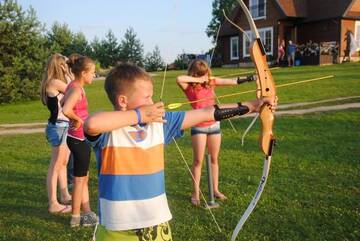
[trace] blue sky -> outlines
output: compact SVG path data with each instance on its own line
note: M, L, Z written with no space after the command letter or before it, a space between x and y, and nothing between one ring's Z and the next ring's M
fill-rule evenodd
M82 31L90 42L96 36L101 39L105 37L106 32L111 28L118 40L122 39L127 28L133 27L138 37L143 42L145 53L153 50L156 44L160 47L161 54L165 61L169 63L175 59L177 55L183 52L199 54L205 52L212 47L211 41L207 36L205 32L207 26L211 18L212 0L133 0L129 1L119 0L64 0L60 1L44 0L18 0L18 2L25 10L31 5L36 11L38 19L49 28L56 21L62 23L66 23L73 32Z

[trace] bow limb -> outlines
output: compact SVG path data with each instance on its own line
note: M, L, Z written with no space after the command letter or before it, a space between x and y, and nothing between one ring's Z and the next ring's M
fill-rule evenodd
M236 238L243 225L255 207L264 189L268 177L271 161L272 152L275 141L272 131L274 119L274 114L271 105L266 104L261 107L259 115L262 123L262 128L259 140L261 149L265 156L262 176L257 190L253 198L245 212L242 216L233 232L231 241L235 241ZM257 84L257 98L267 97L273 99L277 98L276 97L275 83L274 82L266 60L266 51L261 41L259 33L248 9L242 0L237 0L244 12L246 16L255 39L251 44L250 49L250 56L255 65L258 76L256 84Z

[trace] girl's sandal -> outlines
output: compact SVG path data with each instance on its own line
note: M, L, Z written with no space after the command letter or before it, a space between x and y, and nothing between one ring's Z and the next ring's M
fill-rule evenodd
M72 199L67 200L61 201L60 202L61 204L66 205L72 205Z
M220 193L221 194L217 194L213 195L216 196L214 197L220 200L221 201L226 201L228 199L224 194Z

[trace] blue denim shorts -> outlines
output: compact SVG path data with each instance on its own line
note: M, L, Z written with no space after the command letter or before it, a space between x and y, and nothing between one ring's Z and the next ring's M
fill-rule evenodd
M215 123L209 126L203 127L196 127L196 126L191 128L191 134L192 136L198 134L205 134L209 135L216 134L220 134L221 132L220 126L220 122L215 122Z
M66 144L67 135L69 124L67 121L58 121L54 124L50 123L50 122L47 124L45 134L46 132L46 137L49 143L53 146L58 146L62 144Z

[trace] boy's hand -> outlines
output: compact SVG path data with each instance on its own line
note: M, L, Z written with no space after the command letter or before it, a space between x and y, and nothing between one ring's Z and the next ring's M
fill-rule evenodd
M275 98L263 97L253 101L249 102L251 106L250 107L251 111L254 112L259 112L261 108L264 104L269 104L271 106L271 110L275 110L277 105L278 98L276 95Z
M150 105L146 105L139 108L139 110L141 114L141 121L142 123L159 122L165 123L167 121L163 120L163 116L165 115L165 110L163 102L157 102L157 103Z

